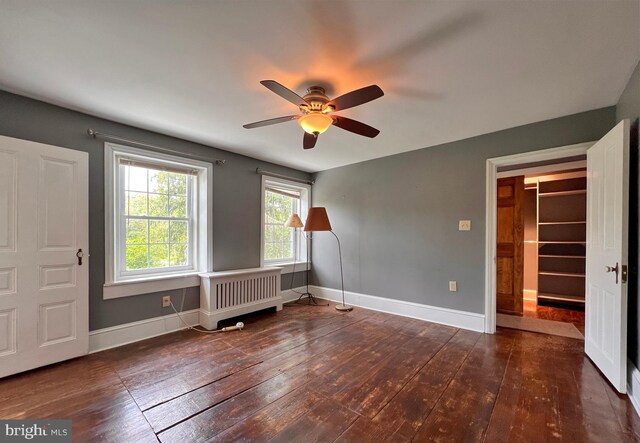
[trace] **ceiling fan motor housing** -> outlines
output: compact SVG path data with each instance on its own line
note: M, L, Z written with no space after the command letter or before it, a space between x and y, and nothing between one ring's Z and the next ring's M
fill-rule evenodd
M307 89L307 92L303 98L309 105L305 104L300 105L300 109L302 113L317 112L322 112L329 100L325 93L325 89L319 86L312 86Z

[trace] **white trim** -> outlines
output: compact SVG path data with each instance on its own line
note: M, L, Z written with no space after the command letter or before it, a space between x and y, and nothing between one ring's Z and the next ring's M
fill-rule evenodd
M213 194L210 187L213 182L213 163L206 162L113 143L105 142L104 146L105 178L105 282L103 290L103 299L108 299L150 293L166 289L176 289L200 285L189 280L190 274L201 272L207 272L213 269ZM115 201L116 197L115 190L116 176L118 169L115 165L116 158L120 155L150 159L196 169L200 172L196 176L195 192L193 198L198 220L197 230L193 232L195 236L193 256L196 268L177 276L175 271L157 276L168 279L161 281L171 286L160 285L161 278L154 278L153 274L138 276L129 280L116 277L116 260L114 248L116 239Z
M167 315L115 326L89 332L89 353L92 353L121 346L154 337L181 330L186 328L175 313ZM199 309L181 312L182 319L188 324L192 326L198 325L199 317L198 318Z
M306 216L311 203L311 185L294 181L263 175L261 177L261 188L260 225L260 267L271 266L283 266L277 263L265 263L264 256L264 225L265 203L264 198L267 182L275 183L301 191L300 198L300 207L299 216L304 223ZM298 241L298 260L306 259L308 245L308 241ZM305 235L303 227L295 230L302 240ZM283 269L283 273L286 273Z
M640 371L635 366L630 359L627 362L627 369L628 373L627 382L627 393L630 400L637 414L640 415Z
M510 166L527 163L552 160L581 155L585 155L587 151L595 142L577 144L519 154L487 159L486 164L486 203L485 207L486 213L485 256L485 324L484 331L488 333L496 333L496 265L495 261L496 253L497 199L497 169L501 166Z
M485 316L482 314L439 307L381 297L345 291L345 303L351 305L382 312L456 327L480 332L484 332ZM336 302L342 302L342 294L340 290L315 286L311 286L309 291L317 297Z
M103 298L104 300L130 296L191 287L196 287L200 285L200 279L197 273L190 273L176 276L166 275L134 281L125 281L108 284L103 285Z
M563 169L569 170L573 169L586 168L587 163L585 159L579 161L569 162L558 164L547 165L506 171L498 172L497 174L497 178L504 178L522 175L529 175L551 173L558 170L559 167Z
M281 274L289 274L293 273L294 267L294 262L286 262L288 263L274 264L266 264L265 267L277 267L282 269ZM303 272L309 270L311 267L311 263L306 261L300 262L295 262L295 272Z

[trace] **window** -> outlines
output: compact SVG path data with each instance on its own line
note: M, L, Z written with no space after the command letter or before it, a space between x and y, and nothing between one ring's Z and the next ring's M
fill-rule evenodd
M178 277L211 269L210 239L211 201L208 185L208 180L212 166L208 163L107 143L105 147L106 177L106 220L107 224L105 298L110 298L154 291L151 286L107 291L108 287L162 278ZM195 280L185 281L176 280L174 284L163 282L161 289L173 289L193 285Z
M118 234L122 250L119 255L120 263L119 270L123 276L149 273L188 270L194 270L193 252L194 248L194 210L193 206L194 176L193 171L180 169L168 170L161 165L143 163L121 158L119 162L119 173L123 176L117 191L117 200L123 204L119 211L120 220Z
M310 188L306 185L284 180L263 177L262 245L262 260L264 264L276 264L306 261L306 243L301 233L303 228L295 229L283 226L289 216L296 212L304 222L308 208L308 204Z

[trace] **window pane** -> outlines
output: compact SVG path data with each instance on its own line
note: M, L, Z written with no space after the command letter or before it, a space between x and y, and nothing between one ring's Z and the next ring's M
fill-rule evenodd
M169 173L162 171L155 170L149 169L149 192L157 193L162 194L168 194L169 186Z
M168 244L153 244L149 246L149 266L152 268L167 267L169 264L169 253Z
M173 221L169 224L171 225L170 242L173 243L188 243L187 222L177 221Z
M148 256L148 245L127 245L126 248L126 270L146 269L148 266L147 260Z
M150 235L149 243L169 243L169 221L149 221L149 237Z
M133 216L147 216L147 199L148 195L146 193L134 192L126 192L125 205L125 214Z
M169 193L173 195L186 196L187 192L187 176L182 174L172 173L169 176Z
M265 244L265 260L271 260L275 259L275 251L273 243L270 242Z
M188 264L188 250L186 244L171 244L170 249L170 258L171 266L184 266Z
M149 215L155 217L166 217L168 214L168 196L160 194L149 194Z
M138 167L130 166L125 166L125 189L128 190L147 192L147 169Z
M126 244L144 244L148 243L148 233L147 229L148 225L146 220L128 220L125 222L126 236ZM145 268L146 266L146 257L145 259Z
M178 218L187 218L187 198L178 196L170 196L169 204L170 206L170 216Z

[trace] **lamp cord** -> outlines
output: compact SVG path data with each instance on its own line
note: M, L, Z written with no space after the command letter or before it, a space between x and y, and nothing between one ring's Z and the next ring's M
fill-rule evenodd
M342 306L346 306L345 303L344 286L343 269L341 252L341 248L340 241L337 235L331 230L330 232L334 235L337 241L338 245L339 253L339 257L341 276L341 280L342 300Z

